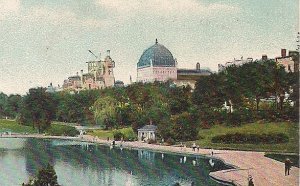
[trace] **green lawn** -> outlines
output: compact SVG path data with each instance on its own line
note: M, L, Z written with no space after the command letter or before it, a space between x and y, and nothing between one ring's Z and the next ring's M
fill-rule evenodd
M16 121L12 120L8 120L0 119L0 132L3 131L3 132L7 130L10 130L11 132L20 133L27 133L31 134L33 133L37 133L37 130L33 129L34 128L30 126L26 126L18 124Z
M268 153L264 155L269 158L274 159L276 160L284 163L287 157L288 158L291 160L293 166L300 168L299 167L299 155L284 154Z
M104 130L100 129L89 131L88 132L89 135L96 136L100 139L105 139L105 140L109 137L111 139L113 139L114 135L114 132L119 131L125 135L125 136L136 135L132 133L134 132L133 131L131 127L127 127L127 128L118 129L110 130Z
M9 130L10 131L14 133L22 133L20 134L26 133L31 134L38 133L37 129L33 129L33 127L31 126L26 126L18 124L16 121L12 120L8 120L0 119L0 132ZM57 135L55 136L65 135L74 136L78 134L78 131L73 127L64 125L56 124L52 124L50 128L45 131L46 134L51 135Z
M299 135L299 128L297 123L283 122L276 123L252 123L243 125L239 127L229 127L217 125L209 129L201 129L199 132L199 140L195 141L203 148L226 149L251 150L259 151L278 152L288 152L299 153L299 141L298 143ZM232 144L212 143L211 141L212 137L229 133L236 133L236 132L244 134L247 133L252 134L250 133L258 134L267 133L265 134L272 133L282 133L286 134L289 138L289 142L281 144Z

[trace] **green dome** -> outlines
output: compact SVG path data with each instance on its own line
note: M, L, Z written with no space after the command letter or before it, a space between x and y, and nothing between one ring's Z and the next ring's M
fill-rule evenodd
M151 66L151 64L155 67L174 67L176 66L175 61L171 52L164 46L158 43L156 39L156 43L152 46L145 50L140 58L138 63L137 64L137 68L142 68Z

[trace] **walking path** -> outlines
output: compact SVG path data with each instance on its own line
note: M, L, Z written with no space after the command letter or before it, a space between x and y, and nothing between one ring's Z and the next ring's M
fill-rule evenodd
M215 179L220 180L237 185L248 186L248 177L249 173L253 178L254 186L299 186L299 168L295 167L292 167L289 176L285 176L284 171L284 163L265 157L263 152L236 151L228 150L214 150L214 158L222 159L226 164L232 165L235 169L224 170L210 173L210 176ZM212 150L208 149L201 149L194 151L190 148L171 146L157 145L138 142L122 142L122 146L130 148L140 148L163 152L172 152L184 154L199 154L203 155L210 156ZM55 136L33 135L4 135L1 137L16 137L20 138L25 137L44 138L57 139L64 139L77 140L98 143L110 145L112 141L102 140L88 135L84 135L81 137L71 137ZM120 145L121 142L117 141L115 145Z

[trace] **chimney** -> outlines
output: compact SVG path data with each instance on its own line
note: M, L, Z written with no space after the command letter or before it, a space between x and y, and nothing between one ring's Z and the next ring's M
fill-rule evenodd
M199 61L196 65L196 70L200 70L200 64Z
M267 55L265 53L264 55L263 53L262 58L263 61L268 59Z
M110 56L110 50L107 50L107 56Z
M281 49L281 57L286 57L286 49Z

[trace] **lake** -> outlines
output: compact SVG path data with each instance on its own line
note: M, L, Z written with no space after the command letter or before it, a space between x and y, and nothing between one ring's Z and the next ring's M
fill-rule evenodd
M155 186L164 185L169 186L178 183L183 186L192 184L209 186L212 185L222 185L209 178L209 172L230 168L222 162L218 160L213 160L213 167L209 162L209 158L201 156L186 156L169 153L162 153L139 149L140 150L116 147L112 148L108 146L76 141L64 140L24 138L0 138L0 186L9 186L20 185L36 174L39 168L45 166L49 163L53 165L58 177L58 183L65 186L100 186L98 185L125 186L135 185L142 186Z

